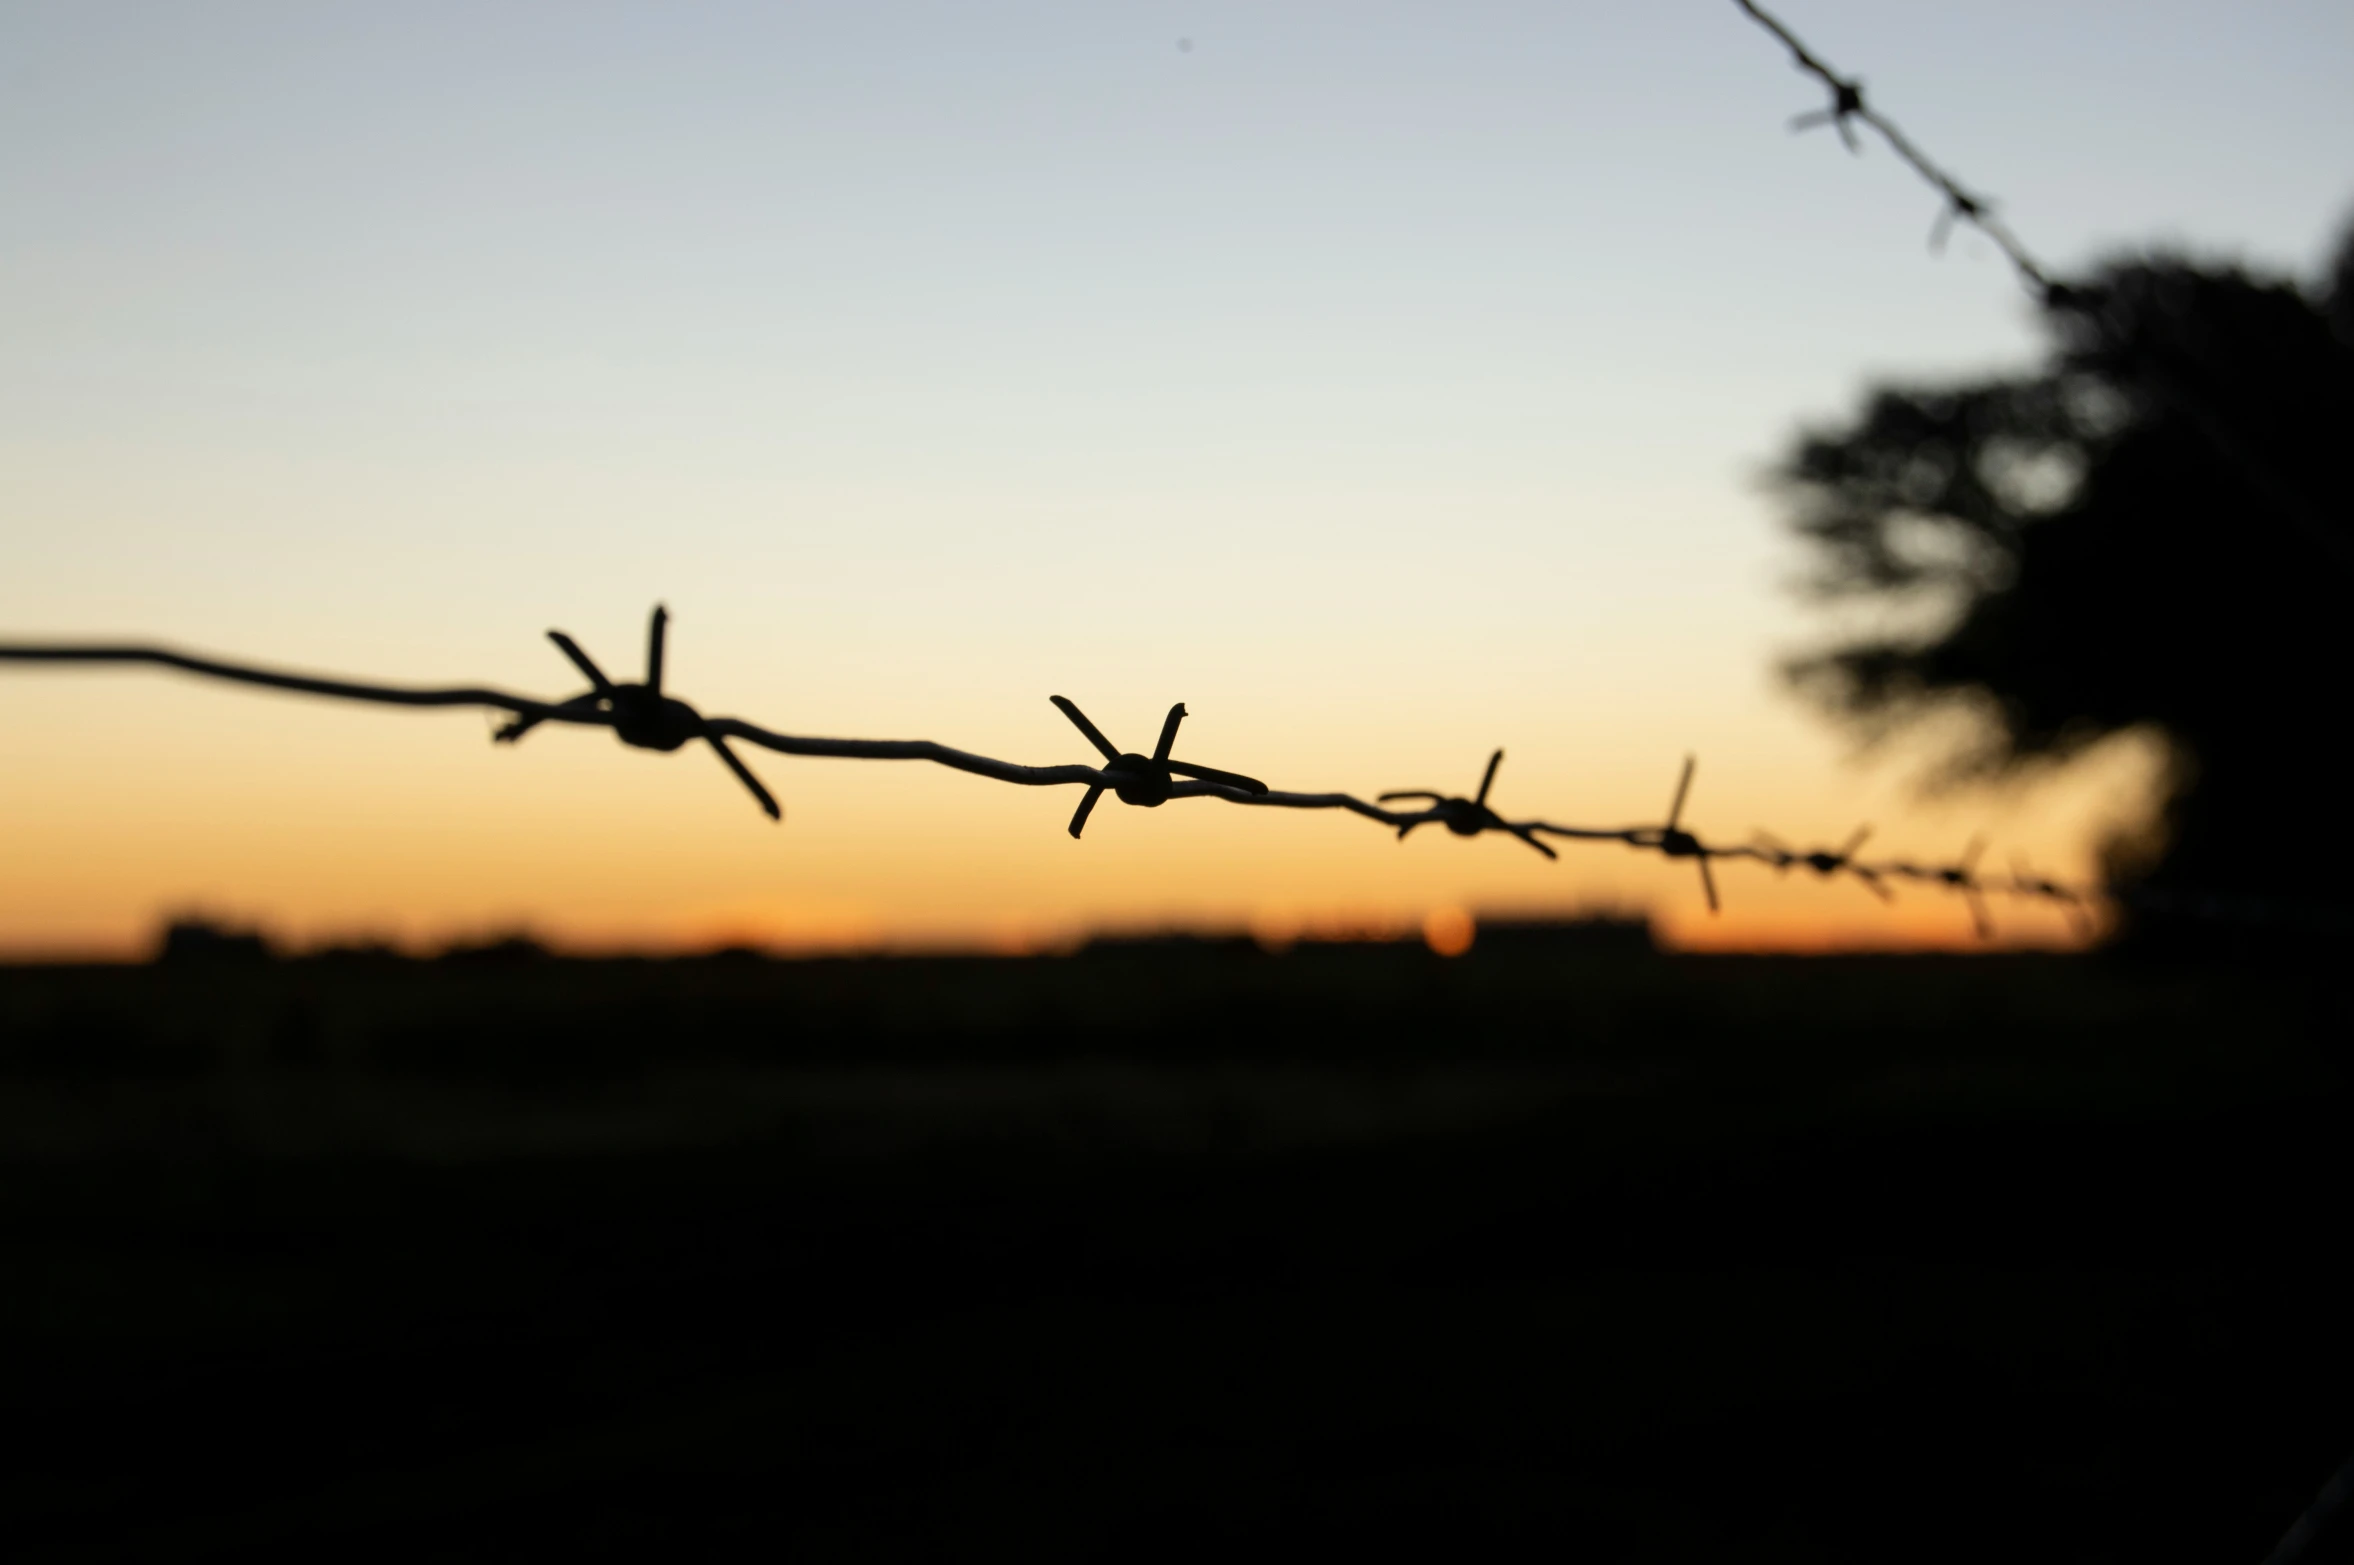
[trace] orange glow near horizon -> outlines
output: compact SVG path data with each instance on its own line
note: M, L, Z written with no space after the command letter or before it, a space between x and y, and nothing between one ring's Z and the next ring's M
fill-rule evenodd
M1806 561L1762 479L1805 429L1845 422L1875 382L1951 383L2026 370L2049 346L1998 260L1927 261L1902 170L1783 136L1795 82L1736 13L1700 29L1669 8L1398 9L1366 27L1309 8L1225 7L1186 54L1118 8L939 9L918 28L873 7L582 8L545 27L488 8L387 6L289 28L265 12L33 8L8 37L18 134L0 146L8 241L0 324L0 640L141 640L317 674L570 697L582 680L541 634L561 625L619 678L637 676L651 604L670 608L669 689L700 707L797 734L932 739L1024 763L1096 760L1047 698L1069 696L1121 744L1147 749L1172 700L1191 708L1177 753L1297 791L1471 790L1500 744L1499 812L1603 828L1658 824L1685 754L1700 765L1685 822L1710 843L1827 846L1874 822L1869 855L1943 864L1985 832L1985 871L2092 882L2097 841L2143 805L2149 757L2125 740L2034 786L1923 798L1913 752L1861 766L1773 672L1839 628L1786 585ZM579 730L494 748L481 714L363 709L165 674L0 667L0 957L139 954L183 910L259 927L294 949L369 940L421 951L523 931L561 950L1063 950L1092 931L1177 928L1416 938L1435 916L1644 907L1678 949L1975 948L1959 899L1909 886L1886 908L1855 886L1727 863L1712 917L1691 868L1611 844L1563 843L1553 864L1516 842L1204 801L1102 809L1072 842L1073 790L1012 788L928 766L745 756L788 812L771 826L706 751L652 757ZM2287 274L2332 251L2352 97L2298 24L2225 14L2076 30L2098 57L2017 46L2053 34L2050 10L2015 7L1956 32L1857 7L1841 46L1977 121L1968 144L2064 276L2157 222ZM1994 900L1999 943L2075 940L2057 911ZM2158 81L2174 55L2200 61L2198 115Z
M261 928L294 949L367 941L421 951L523 931L561 950L693 951L741 944L784 952L1067 949L1096 931L1244 929L1273 944L1296 938L1411 938L1448 908L1488 917L1648 908L1664 945L1693 950L1975 949L1963 901L1934 887L1905 886L1886 907L1853 883L1733 861L1716 867L1726 911L1708 914L1692 868L1612 843L1561 843L1557 864L1500 835L1465 842L1432 827L1401 843L1382 827L1339 812L1252 810L1201 799L1140 812L1107 799L1078 843L1062 831L1077 790L1012 788L925 765L753 759L789 811L782 827L763 821L709 756L625 753L599 732L558 732L493 750L478 717L394 714L138 676L27 678L13 671L4 689L20 719L0 748L0 809L18 827L0 871L0 955L129 957L149 948L164 918L186 912ZM2034 870L2083 882L2085 844L2147 768L2128 745L2018 799L1917 800L1896 774L1823 764L1824 739L1785 716L1773 741L1750 735L1750 755L1701 766L1687 818L1712 841L1745 841L1754 822L1799 847L1840 840L1858 819L1883 822L1868 851L1941 863L1978 830L1993 833L1984 873L2008 876L2021 847ZM1468 733L1444 745L1461 779L1379 757L1380 725L1336 713L1336 732L1289 731L1203 701L1188 728L1206 757L1247 756L1280 786L1474 785L1481 752ZM1656 820L1680 757L1665 744L1606 756L1532 744L1510 752L1495 793L1505 811L1604 825ZM990 745L1020 759L1074 759L1056 713L985 711L1007 730ZM1999 945L2069 946L2081 940L2059 910L1993 897Z

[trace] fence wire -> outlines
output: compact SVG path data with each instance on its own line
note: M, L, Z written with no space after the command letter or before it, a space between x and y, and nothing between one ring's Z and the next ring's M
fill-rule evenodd
M1859 854L1870 830L1861 827L1840 846L1798 850L1761 831L1745 842L1709 842L1684 823L1697 761L1686 757L1658 822L1596 826L1507 816L1489 802L1505 751L1490 754L1476 790L1463 796L1429 788L1395 789L1368 799L1349 793L1276 790L1253 776L1184 760L1173 753L1187 707L1169 707L1151 753L1117 746L1070 698L1049 697L1102 761L1046 765L1016 763L928 740L830 738L785 733L738 717L706 715L664 687L668 613L657 605L649 622L645 675L640 681L616 681L568 634L552 629L547 636L588 681L589 689L560 700L543 700L484 686L414 687L302 674L144 644L0 643L0 663L71 666L150 665L224 681L343 700L411 707L470 707L508 714L493 740L511 745L546 723L608 729L627 747L669 752L696 743L707 745L771 820L783 819L781 803L736 750L739 744L793 756L927 762L996 781L1031 787L1075 786L1084 790L1065 829L1076 840L1105 793L1130 806L1153 809L1176 799L1209 798L1247 807L1345 811L1390 828L1402 840L1423 826L1437 826L1457 837L1508 834L1549 860L1559 859L1552 842L1617 843L1636 851L1692 862L1711 912L1722 906L1713 863L1733 860L1851 880L1886 901L1895 882L1929 886L1964 899L1981 936L1993 933L1990 899L2009 898L2057 905L2089 933L2096 897L2018 866L2009 876L1980 873L1981 837L1950 863L1866 859Z
M2010 876L1980 874L1981 836L1949 863L1861 857L1870 827L1860 827L1838 846L1794 849L1762 831L1745 843L1710 843L1682 823L1697 764L1687 756L1660 823L1596 827L1505 816L1487 802L1505 752L1492 752L1475 793L1460 796L1425 788L1389 790L1369 801L1346 792L1287 792L1240 773L1184 761L1171 753L1187 708L1180 702L1167 711L1152 753L1120 749L1067 697L1049 697L1103 760L1102 764L1025 765L925 740L835 739L786 734L735 717L709 717L663 689L667 611L657 605L650 621L645 679L615 682L570 636L552 629L548 636L590 683L582 693L550 703L486 687L418 688L296 674L148 645L0 644L0 662L68 665L147 664L210 678L337 699L417 707L477 707L510 715L493 738L510 745L547 723L607 728L630 747L670 752L700 740L709 747L770 819L782 821L783 808L730 742L797 756L927 762L1021 786L1078 786L1084 790L1066 829L1077 840L1105 792L1130 806L1150 808L1199 796L1250 807L1346 811L1391 828L1401 840L1426 824L1466 838L1502 832L1555 861L1549 841L1608 842L1694 864L1711 913L1722 910L1713 862L1746 860L1784 873L1799 868L1824 879L1846 878L1886 901L1895 881L1934 888L1963 899L1981 938L1993 934L1990 898L2006 897L2057 905L2088 934L2096 901L2203 920L2344 934L2354 931L2354 919L2326 907L2292 907L2261 899L2076 888L2016 866ZM1862 78L1843 76L1754 0L1734 1L1830 93L1826 106L1794 116L1792 130L1828 127L1852 151L1862 151L1859 126L1875 135L1936 192L1940 203L1928 240L1940 252L1956 226L1972 228L1996 246L2028 293L2050 310L2096 312L2108 306L2099 290L2060 282L1995 211L1995 202L1938 164L1867 98ZM2157 347L2147 367L2156 388L2294 529L2341 567L2354 573L2354 544L2342 522L2264 455L2228 412L2197 390L2200 378L2194 348ZM2354 1459L2349 1459L2275 1548L2266 1565L2297 1560L2354 1488Z
M1792 130L1832 127L1851 152L1861 152L1858 124L1874 133L1938 193L1942 203L1930 235L1931 248L1940 251L1955 225L1971 226L1997 247L2025 289L2047 310L2096 316L2113 306L2100 288L2061 282L1992 211L1992 201L1964 185L1866 100L1862 79L1843 76L1812 51L1788 26L1751 0L1733 2L1785 46L1797 68L1818 79L1830 94L1828 105L1793 117ZM2212 344L2180 333L2140 344L2136 369L2168 408L2184 419L2265 503L2267 508L2340 570L2354 576L2354 533L2343 516L2317 500L2300 479L2264 454L2258 435L2244 427L2245 419L2209 391ZM2341 909L2257 898L2141 890L2109 891L2111 900L2140 912L2212 923L2343 937L2354 933L2354 918ZM2295 1565L2354 1490L2354 1457L2349 1457L2266 1558L2266 1565ZM1912 879L1937 878L1968 896L1982 936L1987 930L1982 890L1972 879L1944 880L1955 867L1902 866ZM2023 877L2019 884L2066 898L2072 910L2082 906L2066 889Z
M1553 861L1553 842L1616 842L1632 850L1692 862L1712 913L1722 906L1713 864L1730 860L1851 881L1886 901L1901 882L1960 897L1982 937L1993 933L1992 899L2008 898L2057 906L2088 934L2099 903L2212 921L2347 933L2354 921L2332 907L2285 906L2275 901L2076 887L2035 873L2021 862L2008 875L1981 873L1982 837L1949 862L1863 858L1868 826L1834 847L1793 848L1763 831L1742 842L1709 842L1683 822L1697 763L1686 758L1659 823L1590 826L1504 815L1488 803L1504 751L1490 755L1476 792L1463 796L1426 788L1390 790L1367 800L1351 793L1282 791L1242 773L1184 761L1172 753L1186 707L1169 708L1152 752L1121 749L1065 696L1050 698L1101 758L1101 764L1026 765L930 741L826 738L783 733L736 717L708 717L663 688L667 611L657 606L649 630L645 679L615 682L569 635L550 630L549 637L587 680L590 688L562 700L544 701L486 687L421 688L299 674L149 645L0 643L0 663L71 665L146 664L210 678L343 700L418 707L476 707L509 715L493 737L512 744L546 723L606 728L631 747L667 751L705 743L772 820L782 820L782 805L736 750L737 744L797 756L926 762L1020 786L1076 786L1084 790L1066 829L1076 839L1106 792L1129 806L1153 808L1177 799L1212 798L1247 807L1346 811L1390 828L1402 839L1427 824L1466 838L1502 832ZM1795 116L1792 129L1829 128L1852 150L1862 150L1859 127L1880 139L1934 190L1940 202L1929 243L1941 250L1955 227L1966 226L1990 240L2034 298L2053 309L2099 310L2107 305L2098 290L2062 283L1995 212L1996 203L1936 162L1868 97L1861 79L1839 73L1778 18L1751 0L1734 2L1830 94L1827 105ZM2354 540L2207 401L2184 387L2186 365L2155 365L2160 389L2302 534L2354 570Z
M1842 76L1778 18L1751 0L1733 0L1738 8L1785 46L1796 68L1818 80L1830 95L1826 106L1793 116L1792 131L1831 127L1851 152L1863 151L1858 125L1875 135L1937 194L1940 204L1929 235L1931 249L1940 253L1957 225L1977 231L1998 249L2025 290L2048 310L2099 319L2121 308L2104 287L2061 280L1995 212L1995 199L1964 184L1867 99L1862 78ZM2172 411L2185 420L2264 502L2264 508L2340 571L2354 577L2354 534L2343 515L2313 494L2304 479L2265 453L2263 438L2229 402L2214 395L2216 344L2187 325L2170 333L2112 333L2121 340L2131 338L2141 380Z

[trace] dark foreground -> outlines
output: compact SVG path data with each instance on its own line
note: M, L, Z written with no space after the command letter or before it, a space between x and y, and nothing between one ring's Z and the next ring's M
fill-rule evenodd
M2344 985L2313 975L2133 971L2074 959L1682 960L1543 942L1442 962L1416 949L1146 950L1038 962L202 963L144 969L0 970L0 1324L7 1340L0 1529L11 1559L784 1553L809 1558L1024 1554L1198 1559L1257 1545L1623 1560L2260 1560L2354 1443ZM2354 1559L2342 1524L2308 1559Z

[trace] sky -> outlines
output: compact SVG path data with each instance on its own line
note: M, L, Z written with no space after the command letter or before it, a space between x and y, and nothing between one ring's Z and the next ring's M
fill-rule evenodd
M1835 841L1869 819L1885 852L1944 857L1984 830L1992 865L2087 876L2097 835L2134 812L2149 756L2128 740L2030 788L1924 797L1917 752L1866 756L1780 687L1776 661L1827 636L1763 476L1801 428L1834 426L1875 379L1942 382L2033 364L2033 312L1982 240L1927 253L1935 202L1889 154L1784 130L1821 95L1731 3L1585 4L26 4L0 0L0 639L146 639L312 671L569 696L580 682L542 635L562 626L613 669L636 668L651 605L671 609L670 685L698 706L800 734L934 739L1033 764L1093 759L1046 697L1069 695L1125 746L1147 747L1172 700L1191 709L1179 753L1303 790L1471 789L1498 744L1503 811L1606 826L1657 820L1687 752L1700 758L1688 820L1712 838ZM1728 864L1715 919L1688 865L1576 844L1550 865L1517 843L1190 800L1148 814L1108 802L1074 843L1071 790L1021 790L927 767L754 756L787 817L772 827L708 754L646 755L585 729L494 748L481 714L351 708L146 672L0 670L0 954L130 953L176 910L261 922L291 942L471 940L521 928L578 950L714 945L1047 947L1098 928L1412 929L1433 912L1647 907L1679 944L1776 948L1968 943L1960 907ZM2154 244L2310 279L2354 210L2354 13L2344 4L1789 3L1781 15L2063 271ZM2063 939L2055 915L2018 910L2004 939Z

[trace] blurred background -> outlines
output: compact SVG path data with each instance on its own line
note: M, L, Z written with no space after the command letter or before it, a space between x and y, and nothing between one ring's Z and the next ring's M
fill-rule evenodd
M1734 5L0 4L0 642L143 640L357 679L574 694L552 625L631 678L654 602L670 608L669 687L702 708L800 735L933 739L1025 763L1093 761L1050 694L1140 749L1184 700L1182 754L1299 790L1472 792L1495 745L1501 813L1605 827L1657 823L1696 752L1686 823L1712 843L1840 844L1924 866L1885 906L1855 879L1724 861L1714 918L1691 865L1614 844L1525 845L1201 800L1064 830L1076 798L922 766L747 755L787 807L777 828L707 754L660 764L584 729L494 748L483 714L360 708L137 670L0 670L0 1423L39 1439L0 1471L12 1558L954 1557L1003 1538L1033 1557L1202 1560L1286 1544L1631 1561L2354 1560L2354 1527L2291 1528L2354 1493L2354 1295L2334 1242L2352 1188L2343 907L2308 855L2336 823L2303 771L2343 706L2354 417L2354 10L2342 4L1792 4L1787 19L2021 232L2069 292L2037 299L1968 226L1932 257L1937 198L1881 144L1787 131L1825 92ZM1990 951L1939 866L2113 889L2101 918L1997 895Z
M1979 829L2044 872L2092 879L2098 837L2147 811L2152 747L2133 732L2000 788L1922 797L1918 744L1857 764L1852 737L1790 697L1776 669L1834 622L1788 588L1806 564L1765 481L1804 427L1841 418L1874 378L1990 375L2035 362L2036 314L1982 240L1924 255L1934 201L1892 157L1782 130L1822 94L1729 5L1193 6L5 6L0 31L0 626L19 639L141 637L303 669L566 694L577 681L540 634L564 626L610 667L635 668L651 603L672 608L672 684L700 706L802 734L930 738L1033 763L1088 758L1046 696L1065 693L1131 746L1182 698L1190 752L1297 789L1470 788L1496 744L1505 812L1609 826L1658 819L1687 750L1702 760L1689 818L1713 839L1837 840L1870 819L1886 852L1945 859ZM1363 821L1202 805L1101 815L1083 844L1062 835L1072 800L913 766L761 758L788 821L770 828L706 756L662 766L580 731L493 751L480 716L359 710L139 673L46 673L0 680L0 948L21 957L137 954L171 910L263 924L293 948L367 939L422 949L526 928L564 950L1051 949L1103 928L1415 929L1434 913L1644 904L1676 946L1784 949L1969 944L1961 905L1728 867L1726 914L1709 919L1690 869L1604 845L1550 865L1506 838L1389 840ZM1814 3L1791 16L2066 271L2150 243L2315 280L2347 211L2354 18L2333 4L1903 7ZM2030 906L2001 920L2005 942L2070 943L2066 920Z

